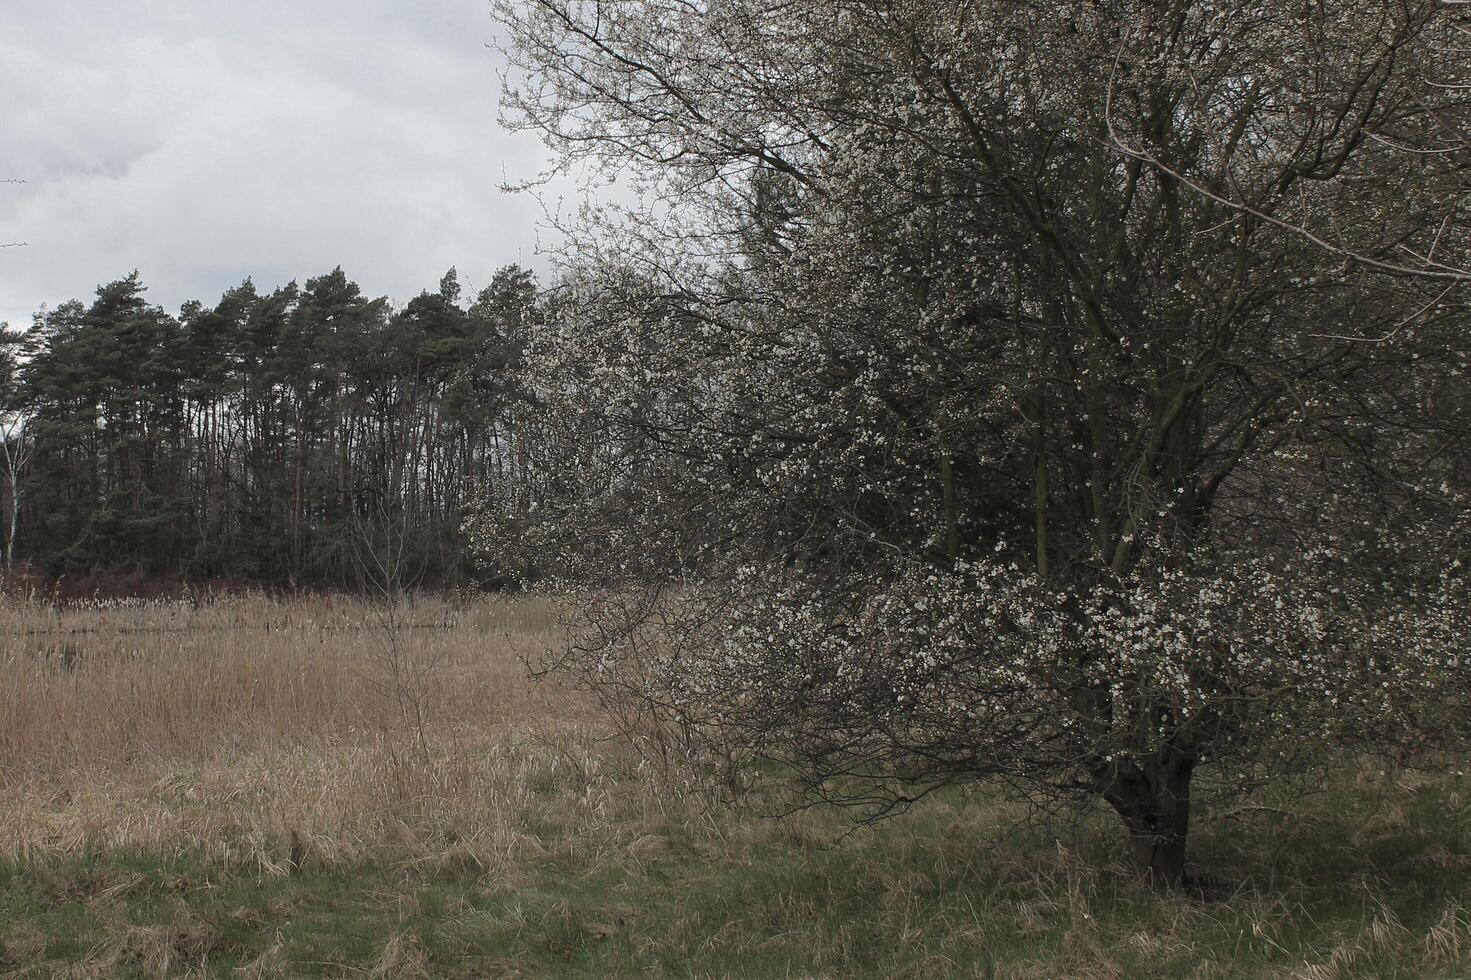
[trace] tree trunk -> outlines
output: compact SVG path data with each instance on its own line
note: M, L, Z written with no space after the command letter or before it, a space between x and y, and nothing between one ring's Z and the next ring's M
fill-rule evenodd
M1196 760L1193 756L1167 751L1115 775L1104 796L1121 818L1128 833L1132 854L1141 875L1156 888L1179 888L1185 883L1185 852L1189 828L1190 784Z
M18 490L18 478L12 473L10 480L11 489L10 500L10 517L8 534L6 539L5 560L5 566L8 572L14 569L15 553L15 542L18 529L20 506L20 496Z

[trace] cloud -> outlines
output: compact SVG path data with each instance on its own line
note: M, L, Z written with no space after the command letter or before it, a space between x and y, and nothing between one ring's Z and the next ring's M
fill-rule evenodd
M539 206L530 198L500 193L502 180L527 178L542 168L543 150L535 136L504 133L496 124L499 56L486 46L495 29L486 5L469 0L410 3L370 0L346 7L327 2L134 2L74 3L0 12L0 131L6 132L0 175L25 178L24 185L0 185L0 241L25 240L29 246L0 250L0 318L21 326L41 303L89 296L96 285L139 269L154 301L171 308L192 297L208 302L249 274L264 288L341 266L369 292L406 300L456 264L473 286L510 261L537 266Z

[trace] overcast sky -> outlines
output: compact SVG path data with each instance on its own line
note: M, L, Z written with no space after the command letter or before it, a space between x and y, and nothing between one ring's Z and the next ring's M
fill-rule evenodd
M406 301L455 264L470 286L483 285L497 266L517 261L537 267L539 207L533 199L499 191L502 180L532 177L544 158L538 138L505 133L496 125L500 55L486 46L497 29L483 0L14 0L0 1L0 177L24 178L25 185L0 185L0 242L26 241L26 248L0 248L0 319L23 327L40 303L90 297L97 284L140 270L151 300L173 310L189 298L210 302L249 274L264 288L326 272L338 264L369 293Z

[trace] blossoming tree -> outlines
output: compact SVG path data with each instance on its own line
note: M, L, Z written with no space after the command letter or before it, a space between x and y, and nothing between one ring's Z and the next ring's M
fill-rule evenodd
M506 96L510 117L544 134L567 167L604 168L640 191L639 206L593 214L572 242L573 260L527 351L546 449L539 467L558 481L528 535L542 562L593 586L587 631L564 662L729 757L781 760L815 797L887 811L959 780L994 780L1040 802L1101 798L1120 815L1144 873L1161 884L1182 882L1193 774L1212 765L1227 786L1274 770L1290 747L1389 743L1413 730L1455 737L1468 708L1460 552L1467 484L1464 170L1468 71L1456 9L1429 0L1281 3L762 0L523 0L499 4L521 75Z

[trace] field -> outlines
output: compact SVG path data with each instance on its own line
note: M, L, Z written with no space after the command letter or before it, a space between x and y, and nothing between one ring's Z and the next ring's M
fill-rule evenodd
M0 976L759 977L1471 977L1471 790L1459 776L1433 776L1371 759L1344 765L1341 780L1306 798L1256 799L1200 815L1194 860L1233 887L1219 902L1152 894L1121 865L1115 826L1103 815L1009 832L1019 814L978 792L937 799L904 818L853 834L841 815L816 810L775 817L756 805L726 806L708 789L612 740L600 715L577 693L528 679L519 658L557 640L555 608L541 600L414 601L387 625L376 607L350 600L240 598L211 603L141 602L53 607L10 599L0 619Z

